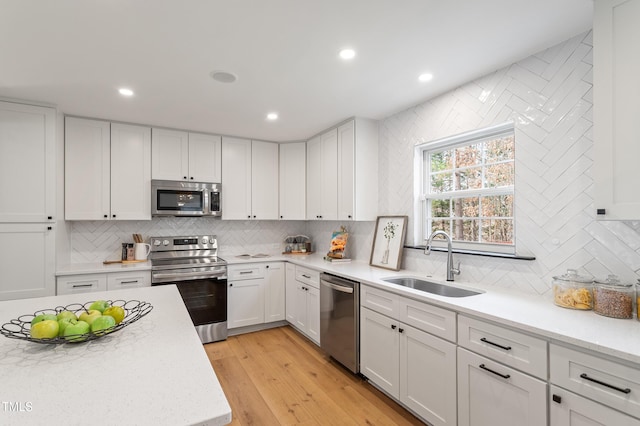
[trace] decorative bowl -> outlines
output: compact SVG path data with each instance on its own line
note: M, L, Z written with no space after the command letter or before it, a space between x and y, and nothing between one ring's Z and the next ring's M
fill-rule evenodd
M32 314L25 314L4 324L0 328L0 333L8 338L19 339L37 343L46 344L80 343L100 338L116 332L137 321L149 313L154 307L149 303L136 300L115 300L108 301L110 306L121 306L125 312L125 318L119 323L112 327L102 330L98 333L88 333L63 337L45 338L40 339L31 337L30 333L31 321L37 316L43 314L57 314L65 310L73 312L77 316L83 311L88 311L89 307L94 301L90 301L83 304L79 303L70 304L66 306L58 306L54 308L38 310Z

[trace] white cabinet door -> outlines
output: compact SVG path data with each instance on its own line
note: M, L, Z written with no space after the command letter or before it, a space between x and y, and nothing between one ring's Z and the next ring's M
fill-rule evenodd
M295 327L301 331L306 333L308 327L307 314L307 290L308 286L296 280L296 294L295 298L294 319L294 323Z
M189 179L194 181L201 182L220 183L222 178L221 173L221 136L193 133L189 133L188 138L188 161Z
M319 289L307 285L306 296L307 330L307 335L318 344L320 344L320 296Z
M361 320L360 324L361 332L361 352L360 369L362 374L394 398L399 399L400 393L399 387L400 383L399 360L399 346L400 334L398 330L398 322L361 306Z
M637 189L637 160L640 156L640 144L637 139L640 132L640 105L637 100L640 89L640 51L637 46L637 42L640 37L640 0L599 0L594 3L594 64L593 69L594 79L593 89L594 93L594 206L597 210L597 218L608 220L640 220L640 193Z
M279 155L280 159L279 166L279 205L280 219L287 220L306 220L306 145L303 141L298 143L291 143L281 144L279 148Z
M297 294L298 296L297 282L295 278L295 265L294 265L286 261L285 272L286 291L285 300L285 309L286 319L290 324L295 325L298 310L297 305Z
M242 220L251 219L251 144L250 140L226 137L222 137L222 183L223 187L222 196L222 218L228 220Z
M270 142L252 141L251 146L251 218L261 220L274 220L278 219L278 209L279 205L278 194L278 169L279 159L278 144Z
M281 321L285 319L285 271L284 262L276 262L265 265L266 271L265 296L265 322Z
M107 290L107 274L78 274L80 275L62 276L58 277L56 285L57 286L56 295L88 293ZM91 300L89 297L82 299L82 303Z
M337 128L337 166L338 170L337 181L337 198L338 220L351 220L354 218L355 202L355 125L353 120Z
M56 173L55 148L55 112L52 108L38 107L9 102L0 102L0 222L48 222L55 214Z
M54 225L42 223L6 224L0 223L0 270L2 274L0 281L0 300L8 300L34 297L51 296L55 294L55 234Z
M132 288L151 286L151 271L138 271L136 272L119 272L107 274L107 290L114 290Z
M640 420L634 418L593 401L587 399L555 386L551 385L550 390L549 415L550 413L550 426L640 426Z
M399 323L400 341L400 357L399 361L400 369L400 401L432 425L437 426L456 425L457 419L456 390L456 345L404 324Z
M228 281L228 329L264 323L265 316L265 281L264 278L253 279Z
M312 139L307 142L307 220L337 220L337 128Z
M153 128L152 155L152 173L153 179L172 180L189 180L189 136L187 132L181 131Z
M105 121L66 117L65 122L65 220L102 220L110 218L110 173L110 123Z
M124 220L151 220L151 131L150 127L112 123L111 130L111 219Z
M493 426L498 425L521 426L539 426L547 424L547 383L496 362L458 347L458 425L463 426Z

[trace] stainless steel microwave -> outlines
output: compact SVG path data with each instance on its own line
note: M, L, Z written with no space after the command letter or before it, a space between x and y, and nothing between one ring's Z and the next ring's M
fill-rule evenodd
M189 217L210 216L217 217L221 216L221 184L217 183L191 182L181 181L151 180L152 196L152 216L185 216Z

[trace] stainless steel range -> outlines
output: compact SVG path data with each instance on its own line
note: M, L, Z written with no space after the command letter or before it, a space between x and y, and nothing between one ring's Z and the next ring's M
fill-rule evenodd
M218 245L216 236L203 235L205 236L151 237L152 286L159 285L175 284L179 291L203 344L227 339L227 262L218 257Z

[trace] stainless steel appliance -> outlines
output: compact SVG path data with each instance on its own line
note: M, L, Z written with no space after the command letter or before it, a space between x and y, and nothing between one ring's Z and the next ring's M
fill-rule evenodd
M176 284L190 316L203 343L227 339L227 262L217 256L218 246L216 236L201 236L151 237L152 286L159 285Z
M221 205L221 184L200 182L184 181L151 180L152 196L152 216L187 216L192 217L207 216L220 217L222 212Z
M359 373L360 362L359 313L360 283L325 273L320 275L320 347L332 357L354 373Z

